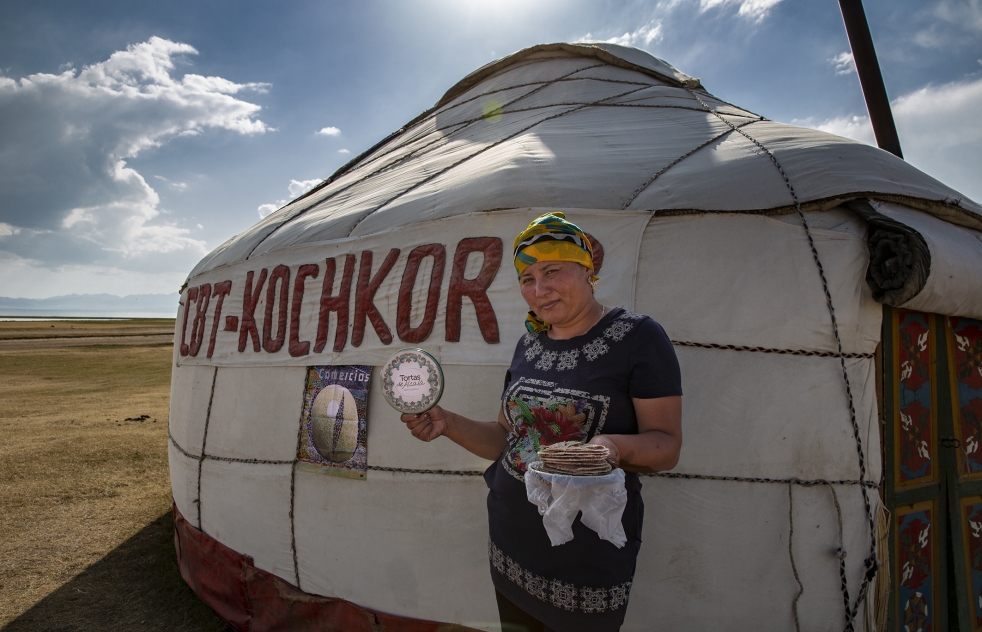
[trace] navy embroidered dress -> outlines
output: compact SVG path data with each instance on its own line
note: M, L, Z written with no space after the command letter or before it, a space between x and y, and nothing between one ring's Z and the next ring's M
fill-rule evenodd
M661 326L648 317L615 308L584 335L567 340L550 340L545 332L527 334L517 345L502 397L503 411L512 428L504 454L487 470L489 525L489 553L493 584L502 595L547 626L562 632L601 632L615 630L623 623L641 541L643 505L640 495L641 484L637 474L627 473L628 502L622 520L628 542L620 550L575 519L573 526L574 540L553 548L535 506L527 500L524 478L527 463L534 461L539 446L575 439L588 440L598 434L636 434L638 430L632 399L681 395L681 378L675 351Z

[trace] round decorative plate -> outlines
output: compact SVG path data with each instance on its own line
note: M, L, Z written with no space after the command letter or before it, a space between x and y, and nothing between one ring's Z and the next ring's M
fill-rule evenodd
M402 413L417 414L427 411L436 405L442 396L444 385L444 376L440 365L433 356L420 348L406 348L395 353L381 368L382 389L384 397L393 408Z

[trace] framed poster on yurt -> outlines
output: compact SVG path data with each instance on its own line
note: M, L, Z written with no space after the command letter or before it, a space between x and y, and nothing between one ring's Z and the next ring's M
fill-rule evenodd
M359 365L308 367L303 402L298 453L298 468L309 471L350 478L365 479L367 468L367 403L372 367Z

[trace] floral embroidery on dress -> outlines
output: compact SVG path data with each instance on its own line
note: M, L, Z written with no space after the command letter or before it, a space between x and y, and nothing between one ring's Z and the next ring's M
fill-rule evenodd
M610 605L611 609L616 609L623 605L627 604L632 582L630 581L623 584L615 586L610 589L611 597Z
M557 371L576 369L580 352L588 361L592 361L607 353L611 349L605 338L613 342L621 342L629 332L633 330L637 321L643 320L646 316L632 312L624 311L614 319L601 334L578 349L560 352L546 351L541 338L542 332L527 333L523 336L522 341L526 347L525 354L526 361L531 362L538 356L538 361L534 364L536 370L547 371L552 370L554 366Z
M524 588L533 596L543 601L548 601L549 598L548 593L549 581L544 577L533 574L527 570L524 572L525 584Z
M587 613L602 612L607 609L607 602L608 590L603 588L595 589L585 587L578 589L582 597L581 607L583 611Z
M505 456L506 461L518 472L524 475L528 463L538 460L537 451L544 445L550 445L558 442L585 439L583 424L586 418L586 401L570 399L545 405L536 398L531 398L526 402L516 395L507 403L513 426L513 437L509 437L509 448Z
M550 602L555 606L570 611L577 611L577 597L578 591L573 584L567 583L555 579L550 582L551 595Z
M609 351L609 347L603 339L599 337L583 346L584 355L587 361L592 361Z
M567 351L564 351L560 353L556 367L556 371L570 370L575 368L577 364L579 354L579 350L571 350Z
M488 544L489 557L492 567L500 574L535 598L571 612L597 613L616 610L626 605L632 582L616 585L609 588L580 587L554 579L550 580L535 574L524 568L504 552L489 539Z
M616 342L623 340L627 333L633 330L634 324L629 322L618 319L613 322L603 333L604 337L608 338Z
M525 351L525 355L526 361L530 362L543 351L543 346L540 340L535 340L533 344Z
M552 351L544 351L535 366L536 369L547 371L551 369L559 353Z

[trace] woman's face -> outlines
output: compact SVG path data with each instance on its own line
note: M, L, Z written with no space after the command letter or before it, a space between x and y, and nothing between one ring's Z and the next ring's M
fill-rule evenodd
M552 326L560 326L576 317L593 302L593 297L589 279L593 272L579 263L560 261L537 262L525 269L519 280L522 294L531 309L541 319Z

